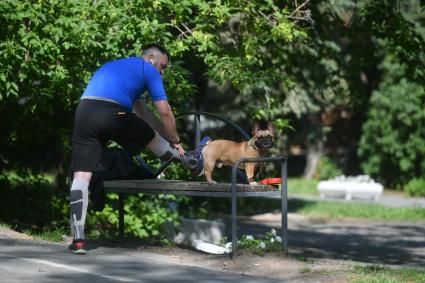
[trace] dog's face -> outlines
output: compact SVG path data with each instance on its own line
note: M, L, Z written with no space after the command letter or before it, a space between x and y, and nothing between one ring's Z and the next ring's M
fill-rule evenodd
M267 125L267 129L260 129L259 123L255 123L253 127L253 139L255 140L255 144L258 149L263 150L267 150L271 148L273 146L274 142L274 129L273 125L271 121L269 121Z

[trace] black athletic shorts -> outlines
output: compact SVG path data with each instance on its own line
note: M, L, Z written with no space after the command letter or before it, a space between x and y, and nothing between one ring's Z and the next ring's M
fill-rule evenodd
M82 99L76 108L74 127L72 138L72 167L74 172L78 171L91 172L96 168L101 158L102 150L110 140L114 141L133 155L139 154L154 137L155 133L144 121L118 104L108 101L89 99Z

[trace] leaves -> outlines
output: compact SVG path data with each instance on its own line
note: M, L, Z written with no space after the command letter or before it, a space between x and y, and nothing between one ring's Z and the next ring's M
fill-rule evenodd
M360 142L359 153L364 160L363 167L366 173L379 177L387 185L399 187L415 177L425 172L425 165L422 161L425 157L425 130L424 126L425 116L425 91L422 85L407 81L403 76L406 66L400 64L395 56L387 56L381 67L384 73L384 77L377 90L373 92L370 109L367 122L363 125L363 134Z

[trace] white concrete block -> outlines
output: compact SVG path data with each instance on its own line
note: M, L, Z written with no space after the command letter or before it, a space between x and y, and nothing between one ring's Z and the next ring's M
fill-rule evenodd
M365 198L377 200L379 199L383 192L383 187L381 184L374 182L369 176L363 175L361 176L349 177L341 176L331 180L323 181L319 182L318 187L318 191L321 198L329 197L340 198L344 198L347 200L351 200L354 198Z

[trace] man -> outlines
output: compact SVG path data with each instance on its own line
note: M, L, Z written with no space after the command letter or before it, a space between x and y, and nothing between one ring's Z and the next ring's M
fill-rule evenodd
M186 154L180 142L173 113L168 101L163 85L162 77L169 63L169 53L161 45L152 44L143 49L142 58L134 57L120 59L106 63L94 74L83 94L76 110L74 128L72 139L72 166L74 174L70 192L71 224L73 232L73 242L69 247L75 254L86 254L84 228L88 202L88 189L92 173L100 161L102 149L108 141L113 140L133 155L139 154L146 146L163 160L175 159L180 161L196 175L202 174L203 168L201 151L203 144L190 154ZM160 122L141 98L142 93L147 90L160 116Z

